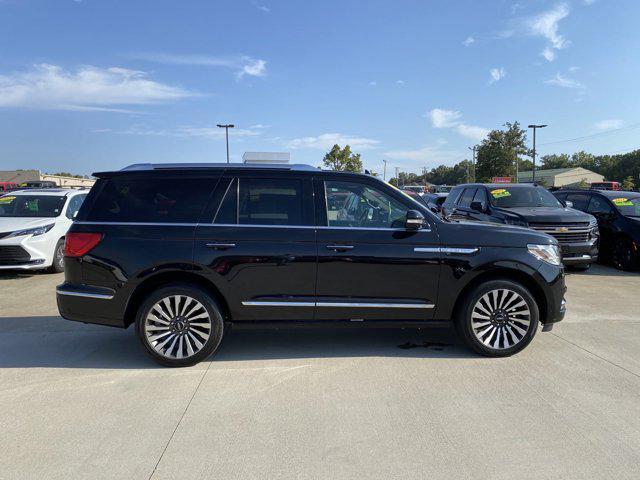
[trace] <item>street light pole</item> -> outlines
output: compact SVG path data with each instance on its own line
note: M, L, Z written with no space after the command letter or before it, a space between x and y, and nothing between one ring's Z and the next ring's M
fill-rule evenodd
M386 174L387 160L385 160L383 159L384 166L383 169L383 181L387 182L386 181Z
M476 155L477 145L476 145L472 147L468 147L468 149L472 151L472 159L473 171L473 175L474 183L476 180Z
M225 128L226 146L226 153L227 163L229 163L229 138L228 136L229 128L234 128L234 124L218 124L217 127L221 128Z
M536 130L539 128L543 128L547 126L546 124L542 125L541 125L532 124L527 127L533 129L533 144L532 157L533 161L532 172L532 182L535 183L536 159Z

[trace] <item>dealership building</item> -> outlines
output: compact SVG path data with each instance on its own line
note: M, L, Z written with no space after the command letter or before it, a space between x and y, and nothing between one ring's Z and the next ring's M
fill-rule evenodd
M574 168L544 169L536 169L535 174L535 180L548 187L559 187L576 185L585 182L588 184L604 181L604 177L601 175L587 169L580 167ZM530 183L534 180L532 171L524 171L518 173L518 183Z
M14 182L19 184L31 181L53 181L58 187L75 188L89 188L95 183L95 179L91 178L80 178L48 174L35 169L31 170L16 170L0 171L0 182Z

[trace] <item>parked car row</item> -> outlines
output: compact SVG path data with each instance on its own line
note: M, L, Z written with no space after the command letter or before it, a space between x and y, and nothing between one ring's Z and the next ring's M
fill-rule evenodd
M58 187L55 182L51 181L31 181L23 182L19 183L14 181L0 181L0 194L16 190L31 189L54 188Z
M88 191L47 188L45 189L29 189L16 191L0 196L0 269L11 269L32 270L47 269L52 272L61 272L64 268L64 243L66 234Z

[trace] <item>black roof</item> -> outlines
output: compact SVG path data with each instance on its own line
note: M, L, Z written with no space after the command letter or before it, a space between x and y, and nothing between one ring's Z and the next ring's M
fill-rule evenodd
M242 170L305 171L319 171L319 168L304 164L255 164L233 163L204 163L171 163L155 164L149 163L133 164L116 171L106 171L93 173L93 176L100 178L113 175L120 173L135 172L169 171L180 172L186 172L196 170L217 170L221 171Z
M640 196L640 192L613 190L589 189L562 189L557 191L553 193L598 193L610 198L625 197L625 196L630 197Z
M532 183L470 183L466 184L460 184L456 187L476 187L499 188L503 188L507 187L511 188L534 187L540 187L540 185Z

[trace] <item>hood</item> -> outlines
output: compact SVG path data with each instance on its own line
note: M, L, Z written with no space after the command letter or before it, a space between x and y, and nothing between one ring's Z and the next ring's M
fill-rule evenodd
M25 229L38 227L55 223L56 218L40 217L0 217L0 233L6 233Z
M589 222L593 219L592 215L585 213L575 209L563 207L515 207L511 208L499 208L500 211L518 215L529 223L554 223Z
M553 236L524 227L495 223L459 220L443 222L443 228L439 228L440 239L443 244L462 246L521 247L525 247L529 244L558 244L557 240Z

